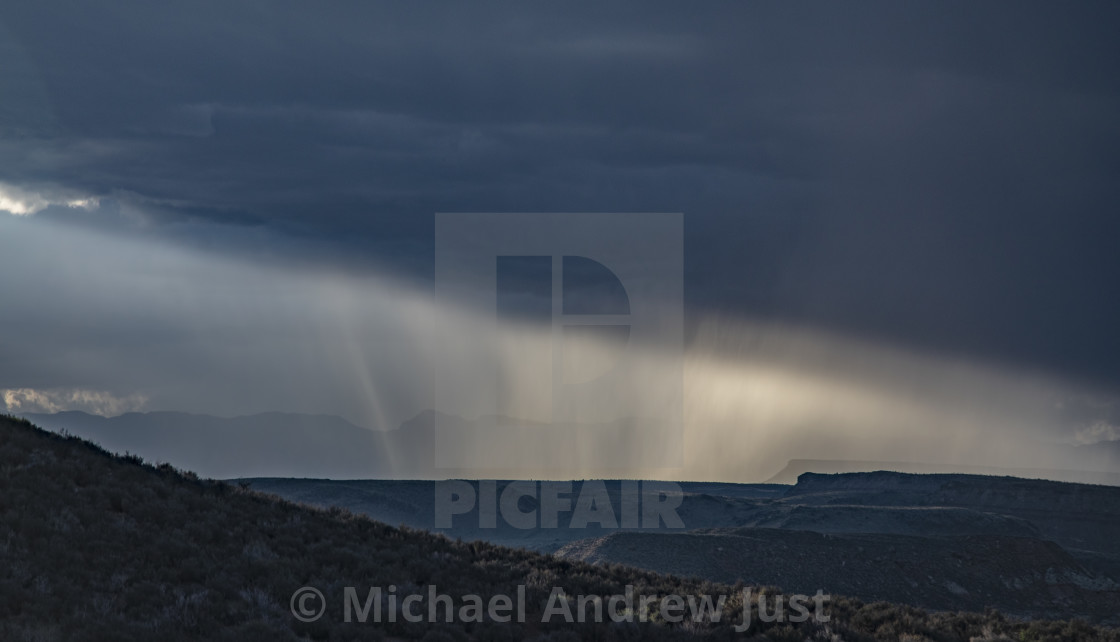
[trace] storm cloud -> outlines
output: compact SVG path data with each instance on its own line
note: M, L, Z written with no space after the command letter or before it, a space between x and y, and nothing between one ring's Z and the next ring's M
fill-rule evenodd
M874 3L803 8L763 4L438 4L249 2L170 5L134 2L8 4L0 10L0 215L0 246L3 390L96 390L124 400L141 394L149 407L226 413L285 408L338 413L369 423L398 421L423 408L428 378L421 341L385 342L386 362L402 373L359 384L362 366L284 382L288 368L347 362L347 352L326 353L309 335L346 333L348 324L404 323L431 287L434 212L684 212L687 340L698 345L711 327L779 328L768 333L839 337L838 344L979 365L1015 379L1058 381L1059 399L1105 399L1060 431L1114 436L1113 396L1120 392L1120 217L1120 79L1115 4ZM186 335L209 348L183 349Z

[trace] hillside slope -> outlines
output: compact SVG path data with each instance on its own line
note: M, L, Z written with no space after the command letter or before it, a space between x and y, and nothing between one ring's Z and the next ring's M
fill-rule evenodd
M442 640L493 639L730 639L732 621L681 626L653 622L633 625L539 623L551 587L561 586L570 594L618 594L629 584L643 594L730 594L729 612L738 613L736 587L652 574L621 566L592 566L480 543L463 543L428 534L393 528L341 510L315 510L220 482L204 481L166 466L152 467L135 458L115 457L88 442L43 431L26 422L0 416L0 640L246 640L396 638ZM905 634L916 640L967 640L1003 634L1037 640L1120 640L1120 633L1073 622L1011 622L996 614L932 614L913 609L835 597L831 602L829 624L771 624L754 619L753 634L765 633L768 639L896 640ZM400 622L375 625L342 622L342 587L397 586L403 594L430 584L451 596L513 594L518 584L526 585L528 616L524 624L466 623L431 625ZM315 586L327 596L326 616L308 624L293 618L289 604L295 590Z

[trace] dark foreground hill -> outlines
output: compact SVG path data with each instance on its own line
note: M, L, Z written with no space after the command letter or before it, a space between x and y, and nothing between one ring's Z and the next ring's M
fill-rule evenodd
M831 622L767 623L755 616L748 635L735 635L730 626L741 621L741 587L657 575L618 565L595 566L487 544L453 541L444 537L391 527L342 510L317 510L220 482L202 480L164 465L155 468L134 457L116 457L80 439L45 432L24 421L0 417L0 640L281 640L285 639L574 640L706 639L831 640L971 640L975 639L1120 640L1120 633L1075 622L1013 622L998 614L930 613L911 608L833 597L826 610ZM449 596L513 594L524 584L527 616L524 623L456 622L452 624L343 622L342 587L396 586L402 596L432 584ZM728 620L677 625L656 620L646 623L540 622L552 587L563 587L568 594L621 595L628 584L639 594L729 595ZM327 598L325 616L306 624L292 614L292 595L302 587L317 587Z

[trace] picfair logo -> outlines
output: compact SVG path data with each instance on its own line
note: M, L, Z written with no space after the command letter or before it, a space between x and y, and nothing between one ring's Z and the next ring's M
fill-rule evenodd
M436 390L435 463L438 468L488 470L589 470L620 471L681 466L682 380L682 216L678 214L440 214L436 216L436 300L446 311L439 321L436 350Z

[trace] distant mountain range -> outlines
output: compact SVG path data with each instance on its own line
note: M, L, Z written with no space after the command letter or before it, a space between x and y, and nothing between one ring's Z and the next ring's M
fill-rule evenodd
M897 472L923 474L946 473L1019 477L1027 479L1044 479L1077 483L1114 485L1120 487L1120 472L1031 468L1004 468L989 466L975 466L911 462L803 459L794 459L789 461L785 468L769 479L766 483L785 484L796 483L799 476L805 473L841 473L868 472L884 470ZM1065 448L1087 448L1110 449L1120 456L1120 442L1102 442L1091 446L1069 447Z
M437 418L471 436L490 429L495 440L512 424L528 423L505 417L486 417L471 421L426 410L392 430L369 430L332 415L315 415L272 412L229 418L177 412L130 413L108 418L75 411L46 414L23 414L27 419L52 431L65 431L92 441L113 452L137 454L151 461L169 462L211 478L264 477L287 477L333 479L427 479L463 476L521 476L509 471L459 471L434 468L435 428ZM1096 461L1103 470L1064 470L1033 468L1004 468L909 462L794 459L767 483L793 484L803 472L838 473L890 470L895 472L981 474L1120 486L1120 469L1120 441L1108 441L1086 446L1052 446L1067 461ZM569 430L541 430L541 444L572 434ZM601 449L602 458L613 452L628 449ZM599 468L608 467L605 458Z
M64 431L94 442L111 452L135 454L153 462L168 462L201 475L217 479L248 476L275 476L347 479L356 478L405 478L418 475L429 476L431 468L431 422L422 416L393 431L375 431L360 427L336 416L280 413L266 413L229 418L176 412L131 413L109 418L78 412L62 412L54 414L25 414L27 419L52 431Z

